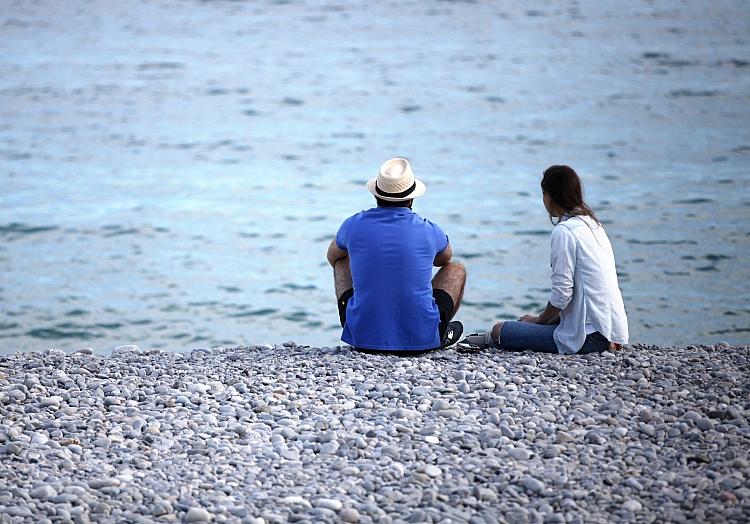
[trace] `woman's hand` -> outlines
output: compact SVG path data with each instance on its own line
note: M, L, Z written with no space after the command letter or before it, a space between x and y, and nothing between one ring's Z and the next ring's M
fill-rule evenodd
M519 321L523 322L543 324L558 324L560 320L559 314L561 310L548 302L548 303L544 311L539 315L531 315L527 314L520 317Z

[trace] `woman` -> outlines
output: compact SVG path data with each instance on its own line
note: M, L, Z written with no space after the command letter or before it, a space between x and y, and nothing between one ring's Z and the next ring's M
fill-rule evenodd
M614 257L610 241L592 209L584 202L581 181L573 169L565 165L554 165L545 170L541 184L544 205L555 228L551 235L551 294L546 308L538 315L524 315L517 321L496 322L486 333L468 336L459 346L466 348L485 348L490 346L510 350L530 350L539 352L567 354L599 352L628 343L627 319L617 279ZM552 221L552 217L557 217L557 222Z

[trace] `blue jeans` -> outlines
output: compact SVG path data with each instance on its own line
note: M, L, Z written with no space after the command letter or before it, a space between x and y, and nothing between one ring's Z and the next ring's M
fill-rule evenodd
M518 321L505 321L502 326L500 337L501 349L513 351L521 351L528 350L537 352L558 354L558 350L553 338L553 332L557 326L531 323ZM609 349L609 341L597 331L587 336L581 349L577 352L578 354L599 353Z

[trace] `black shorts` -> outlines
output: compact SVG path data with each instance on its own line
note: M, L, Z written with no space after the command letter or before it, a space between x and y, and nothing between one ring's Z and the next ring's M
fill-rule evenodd
M440 340L443 340L449 322L453 315L455 306L452 298L449 293L441 289L433 289L433 296L439 311L440 319L438 328ZM341 326L344 327L346 320L346 310L349 299L354 295L354 290L350 288L344 292L338 300L338 307ZM361 348L354 348L361 352L371 353L380 353L395 354L401 356L413 356L421 354L427 351L431 351L436 348L415 351L383 350L373 350Z

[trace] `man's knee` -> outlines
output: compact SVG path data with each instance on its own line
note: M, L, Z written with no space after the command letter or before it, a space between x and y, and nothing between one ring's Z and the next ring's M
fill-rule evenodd
M451 281L461 283L465 282L467 275L467 271L464 265L458 262L449 262L444 268L446 271L448 277Z
M462 276L465 280L467 273L466 267L461 263L457 262L451 262L450 264L454 267L454 271L456 271L458 275Z
M455 278L465 277L467 272L465 267L462 263L456 262L450 262L441 268L441 272Z

